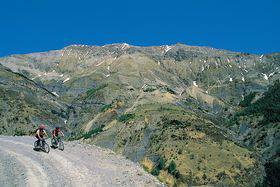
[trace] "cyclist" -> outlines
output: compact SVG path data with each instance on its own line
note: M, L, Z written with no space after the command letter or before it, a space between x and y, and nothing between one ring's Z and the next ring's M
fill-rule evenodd
M56 126L58 127L54 127L56 128L52 131L52 138L54 141L56 146L57 144L58 146L58 139L60 138L59 136L60 134L63 138L64 137L64 133L61 131L60 127Z
M39 140L37 140L37 146L40 146L38 145L42 146L42 142L44 141L45 137L49 137L48 136L45 129L46 128L44 124L42 124L36 129L36 133L35 137Z

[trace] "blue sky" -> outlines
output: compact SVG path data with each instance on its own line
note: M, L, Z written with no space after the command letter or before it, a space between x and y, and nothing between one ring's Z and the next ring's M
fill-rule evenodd
M208 46L236 51L255 53L259 54L275 52L280 52L280 0L171 0L167 1L163 0L106 0L98 1L88 0L2 0L0 8L0 56L12 54L26 53L59 49L71 44L102 45L112 43L120 43L125 42L130 44L143 46L182 43L193 45Z

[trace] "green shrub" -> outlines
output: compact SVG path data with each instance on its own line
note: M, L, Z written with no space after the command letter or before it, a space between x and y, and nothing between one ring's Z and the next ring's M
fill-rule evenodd
M84 136L81 136L85 139L91 138L92 137L103 131L103 129L104 125L100 126L102 127L98 127L82 135Z
M169 173L175 177L176 179L180 179L182 177L180 173L177 169L176 163L172 160L169 165L167 169Z
M169 127L174 126L178 128L184 128L191 125L191 122L187 121L182 121L175 119L171 119L167 117L163 117L162 120L164 127Z
M124 122L124 123L134 118L135 116L135 114L127 113L129 114L124 114L119 117L118 119L119 120L117 121Z
M265 92L262 98L258 99L255 103L251 104L239 113L238 112L237 116L252 115L260 114L264 116L264 120L261 122L264 124L271 122L273 123L276 122L280 122L280 83L278 79L277 81L275 81L274 85L270 86L267 92Z
M151 174L155 176L158 176L160 172L160 170L156 167L152 170Z
M243 100L239 103L239 106L244 107L248 107L251 103L254 98L255 98L256 94L256 92L251 92L251 93L245 96Z
M179 149L178 152L178 154L182 154L183 150L181 149Z
M195 158L194 154L191 154L190 157L191 160Z
M87 92L86 92L88 96L90 96L94 94L97 90L94 88L90 88L92 89L87 90Z
M87 93L87 97L91 97L93 95L98 91L108 86L107 84L104 84L96 88L92 88L88 90L87 89L86 95Z
M107 111L107 110L112 108L112 104L108 104L106 105L105 105L101 108L101 112L103 112Z
M166 87L167 92L171 93L172 94L176 94L176 92L172 89L168 87Z
M23 136L28 134L23 130L18 128L17 129L16 127L14 134L14 136Z
M155 166L157 167L154 167L151 173L152 175L157 176L159 175L160 171L160 170L164 169L165 164L165 160L161 157L160 158L157 165Z
M152 92L156 90L158 88L156 86L152 85L145 85L143 89L144 92Z
M174 174L176 173L176 163L172 160L169 165L168 168L168 172L173 175Z
M160 170L162 170L164 168L165 164L165 160L161 157L160 157L158 166L156 167Z

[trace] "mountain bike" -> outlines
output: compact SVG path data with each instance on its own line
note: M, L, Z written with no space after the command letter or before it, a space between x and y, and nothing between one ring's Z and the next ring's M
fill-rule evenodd
M62 138L63 137L59 136L55 138L52 138L51 143L52 144L51 147L55 149L57 148L62 151L64 150L64 144L62 140Z
M34 143L34 150L40 150L44 152L49 153L50 149L49 145L48 144L45 139L40 140L42 141L38 140L37 139Z

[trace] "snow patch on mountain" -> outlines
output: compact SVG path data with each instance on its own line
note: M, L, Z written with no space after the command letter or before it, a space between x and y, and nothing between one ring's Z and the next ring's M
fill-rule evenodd
M62 82L64 83L70 80L69 76L68 78L67 78Z
M205 69L203 65L201 71L202 73Z
M123 43L121 46L122 51L123 50L126 49L130 47L130 45L126 43Z
M172 49L172 47L167 45L165 45L164 48L164 53L165 53Z
M95 66L99 66L105 62L105 60L102 60L102 61L95 65Z
M59 96L56 92L52 92L55 96L59 97Z
M270 73L268 77L270 77L274 75L275 73L276 72L271 72L273 73Z
M262 73L264 79L267 80L268 80L268 76L266 74Z

